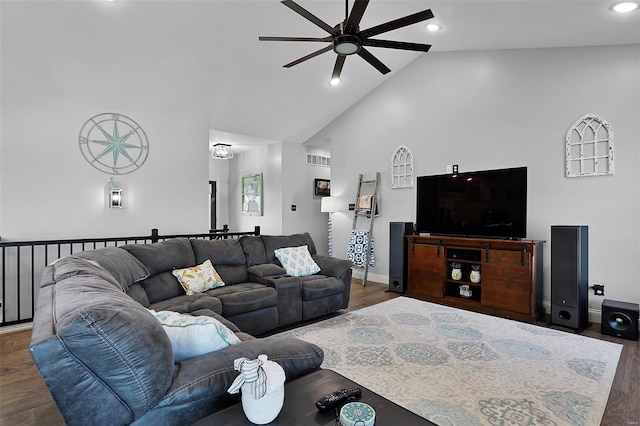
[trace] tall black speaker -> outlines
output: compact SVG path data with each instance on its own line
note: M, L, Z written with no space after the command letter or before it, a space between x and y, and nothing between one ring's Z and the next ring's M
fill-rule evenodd
M637 341L639 339L638 324L640 313L640 308L638 304L609 300L605 299L602 304L601 333Z
M408 275L407 268L407 244L404 236L413 234L413 222L390 222L389 262L389 291L404 293L406 289Z
M588 226L551 226L551 323L577 329L584 329L589 325L588 316Z

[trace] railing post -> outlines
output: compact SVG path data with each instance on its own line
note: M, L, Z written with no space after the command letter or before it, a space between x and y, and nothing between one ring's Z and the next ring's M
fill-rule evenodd
M158 242L159 240L159 233L157 228L153 228L151 231L151 242L154 243Z
M261 235L260 232L260 226L255 226L254 229L254 234L257 236Z

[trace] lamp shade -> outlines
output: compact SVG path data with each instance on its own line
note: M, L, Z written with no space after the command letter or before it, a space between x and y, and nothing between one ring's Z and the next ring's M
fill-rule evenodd
M338 198L336 197L329 196L327 197L323 197L321 200L321 212L326 212L330 213L337 212L338 210Z

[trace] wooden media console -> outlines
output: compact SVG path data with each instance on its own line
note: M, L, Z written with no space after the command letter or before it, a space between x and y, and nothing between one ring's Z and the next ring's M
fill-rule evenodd
M407 243L408 281L406 295L418 299L516 320L533 323L544 315L544 309L542 305L543 241L529 240L508 240L485 238L472 238L441 236L426 236L408 235ZM475 269L480 276L479 282L476 277L472 283L471 274ZM455 265L459 270L452 274Z

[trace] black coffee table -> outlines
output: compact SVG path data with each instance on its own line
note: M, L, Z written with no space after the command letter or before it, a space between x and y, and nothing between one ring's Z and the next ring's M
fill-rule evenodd
M376 413L376 425L400 425L404 426L421 425L437 425L388 400L360 385L331 370L319 370L285 384L285 401L282 410L276 419L268 425L281 426L314 425L334 425L336 421L336 416L335 412L320 413L315 406L315 402L326 394L345 388L356 386L362 390L360 401L368 404L373 407ZM251 426L252 424L246 417L239 403L195 422L193 426Z

